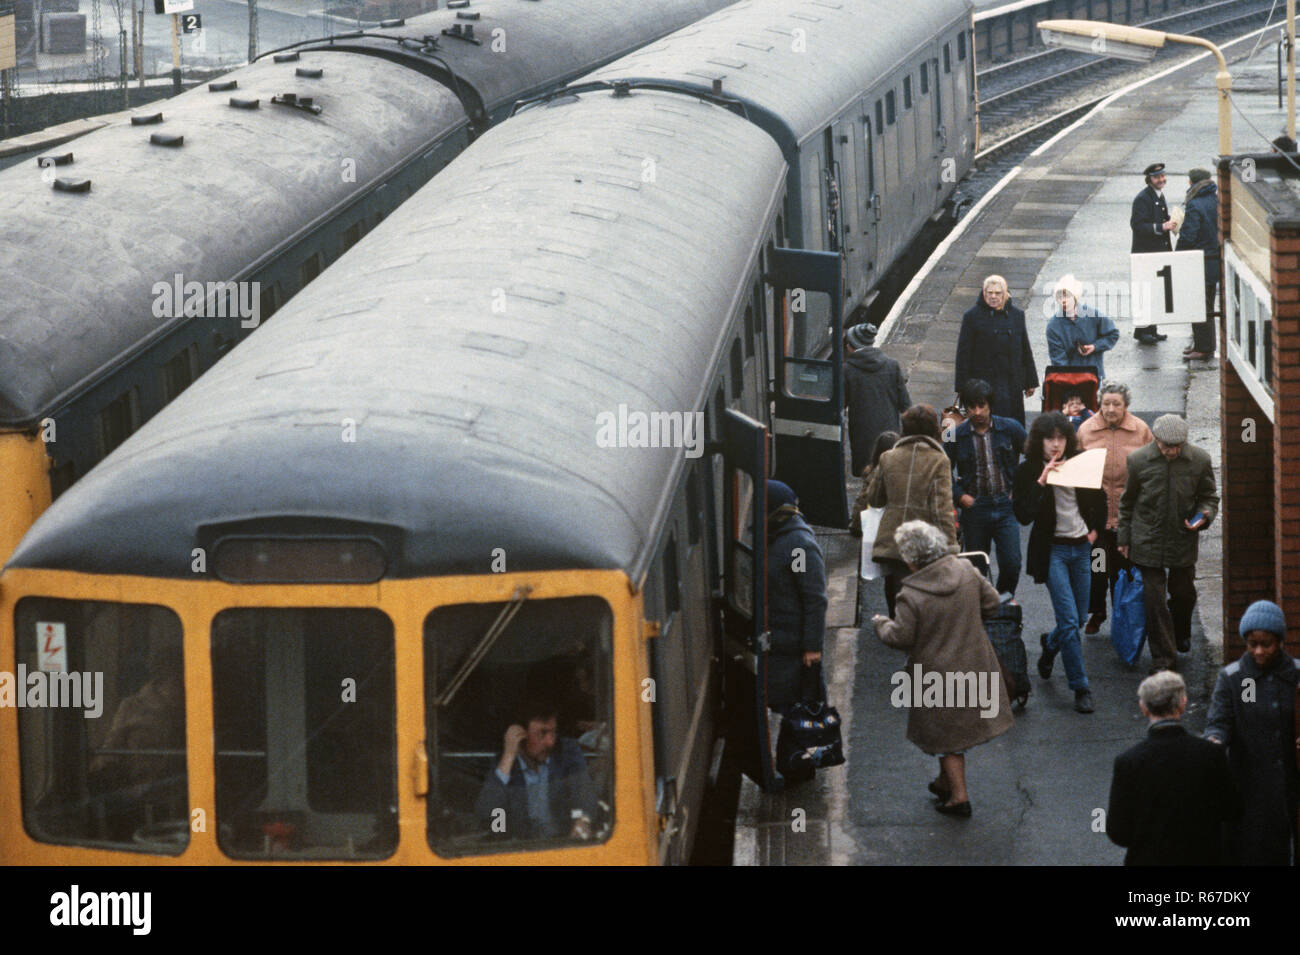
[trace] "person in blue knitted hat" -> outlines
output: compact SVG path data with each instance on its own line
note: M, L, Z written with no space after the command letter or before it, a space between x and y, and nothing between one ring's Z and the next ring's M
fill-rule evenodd
M1229 761L1246 806L1230 835L1231 860L1240 865L1293 865L1297 859L1297 808L1300 795L1300 740L1296 734L1295 710L1300 668L1285 649L1286 619L1281 607L1269 600L1258 600L1249 606L1238 625L1247 652L1219 672L1203 736L1228 747Z
M771 641L767 664L767 704L778 712L803 699L807 692L803 670L821 661L828 603L824 557L813 532L798 510L796 493L787 485L776 480L767 480L767 587L768 621Z

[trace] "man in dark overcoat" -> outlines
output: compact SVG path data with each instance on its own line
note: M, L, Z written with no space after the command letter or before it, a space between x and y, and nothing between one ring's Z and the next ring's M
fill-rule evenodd
M1246 654L1219 672L1203 736L1227 747L1228 760L1244 799L1244 812L1231 833L1232 862L1242 865L1292 865L1297 861L1297 807L1300 800L1300 772L1297 768L1296 688L1300 675L1295 659L1284 651L1285 617L1279 605L1265 599L1254 602L1242 616L1238 629L1246 645Z
M1213 312L1220 275L1221 246L1219 237L1217 188L1209 170L1197 168L1188 172L1189 187L1185 200L1185 218L1178 236L1176 251L1201 249L1204 254L1205 321L1193 326L1193 344L1184 350L1184 356L1191 361L1213 358L1216 339Z
M1227 860L1225 829L1241 814L1241 799L1222 749L1188 733L1179 721L1186 708L1186 686L1181 676L1172 671L1162 671L1144 680L1138 688L1140 708L1149 721L1147 738L1115 758L1106 822L1106 833L1113 843L1126 848L1125 866L1177 865L1223 865Z
M980 298L963 316L955 357L954 391L959 392L971 379L982 379L991 385L993 392L990 404L1000 416L1015 419L1023 428L1025 423L1024 398L1032 396L1040 383L1027 331L1024 311L1011 303L1007 282L1000 275L991 275L984 280Z
M1131 253L1169 252L1173 250L1171 235L1174 227L1163 192L1166 181L1165 163L1153 163L1144 170L1145 186L1133 200L1130 221L1132 236ZM1135 328L1134 336L1141 344L1152 344L1165 339L1167 335L1158 333L1157 325Z
M770 479L767 483L767 594L770 649L767 659L766 690L768 706L780 712L820 689L810 685L803 670L820 662L825 632L828 602L824 558L815 536L798 509L795 493L787 484Z
M847 356L845 360L845 398L848 414L852 474L860 476L869 463L876 440L882 432L900 430L900 414L912 405L907 386L907 377L897 361L885 355L875 344L877 327L871 323L852 326L845 334Z

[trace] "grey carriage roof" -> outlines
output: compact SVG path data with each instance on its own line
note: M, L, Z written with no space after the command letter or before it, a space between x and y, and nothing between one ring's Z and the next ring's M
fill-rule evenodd
M438 37L436 55L477 90L489 112L584 73L598 65L697 20L725 6L728 0L473 0L467 8L437 11L408 19L404 26L366 31L418 40L426 36ZM399 48L392 42L365 37L354 39L339 37L332 44L344 48L362 48L395 56L397 51L417 57L415 45ZM441 30L455 24L472 27L478 44L443 36ZM478 15L476 20L459 19L461 14Z
M12 565L180 577L190 575L191 552L206 526L289 515L367 522L398 529L402 542L388 576L487 572L497 547L504 549L508 570L622 567L638 578L685 458L685 449L597 447L598 414L702 409L709 371L726 345L724 323L748 288L746 270L780 201L786 167L772 138L723 108L673 94L639 91L623 99L601 91L525 113L491 131L232 353L68 491L39 519L12 557ZM345 441L348 421L355 423L355 441Z
M662 78L709 87L716 78L722 80L724 93L767 109L785 122L797 142L820 130L855 97L971 8L968 0L744 0L593 73L592 79Z
M41 170L34 159L0 172L0 427L28 427L72 393L172 326L169 319L154 317L152 286L179 273L187 280L228 281L249 274L251 265L311 228L318 219L439 136L466 123L460 103L444 87L400 65L356 54L311 52L292 62L261 61L222 77L239 82L234 92L211 92L206 85L136 111L139 117L161 111L163 123L133 127L126 119L48 152L74 154L74 163ZM318 116L269 103L271 96L287 92L312 96L323 109ZM89 194L59 193L42 177L44 172L92 181ZM153 133L183 134L179 149L150 144ZM258 110L235 109L230 97L260 98ZM297 77L297 68L321 68L320 79ZM355 160L355 182L345 181L344 159Z

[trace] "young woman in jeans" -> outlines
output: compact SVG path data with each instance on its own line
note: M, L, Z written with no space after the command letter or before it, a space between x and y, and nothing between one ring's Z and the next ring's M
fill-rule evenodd
M1030 427L1023 460L1015 474L1013 498L1016 517L1022 525L1032 525L1027 554L1027 571L1036 582L1047 584L1057 623L1052 633L1041 635L1042 655L1037 666L1041 677L1049 679L1056 654L1061 655L1070 688L1075 691L1075 709L1081 713L1092 713L1094 708L1082 656L1080 630L1089 608L1091 552L1099 531L1105 528L1107 515L1106 497L1102 490L1047 484L1049 475L1064 462L1080 452L1073 426L1060 411L1040 415Z

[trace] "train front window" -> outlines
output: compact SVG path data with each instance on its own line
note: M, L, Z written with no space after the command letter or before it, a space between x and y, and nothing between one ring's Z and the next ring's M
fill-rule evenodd
M393 625L386 615L373 609L257 609L224 610L214 618L212 633L213 709L216 755L216 812L218 844L226 855L242 859L376 859L390 857L397 845L395 657Z
M427 735L430 773L428 827L431 847L443 857L588 845L607 840L613 824L612 690L612 617L607 603L595 597L536 600L520 595L508 602L443 606L427 616L424 631Z
M23 815L27 832L38 841L163 854L180 854L189 843L190 830L185 739L186 735L182 626L174 612L159 606L24 597L15 609L16 678L6 684L9 674L0 675L0 705L22 705L18 712Z

